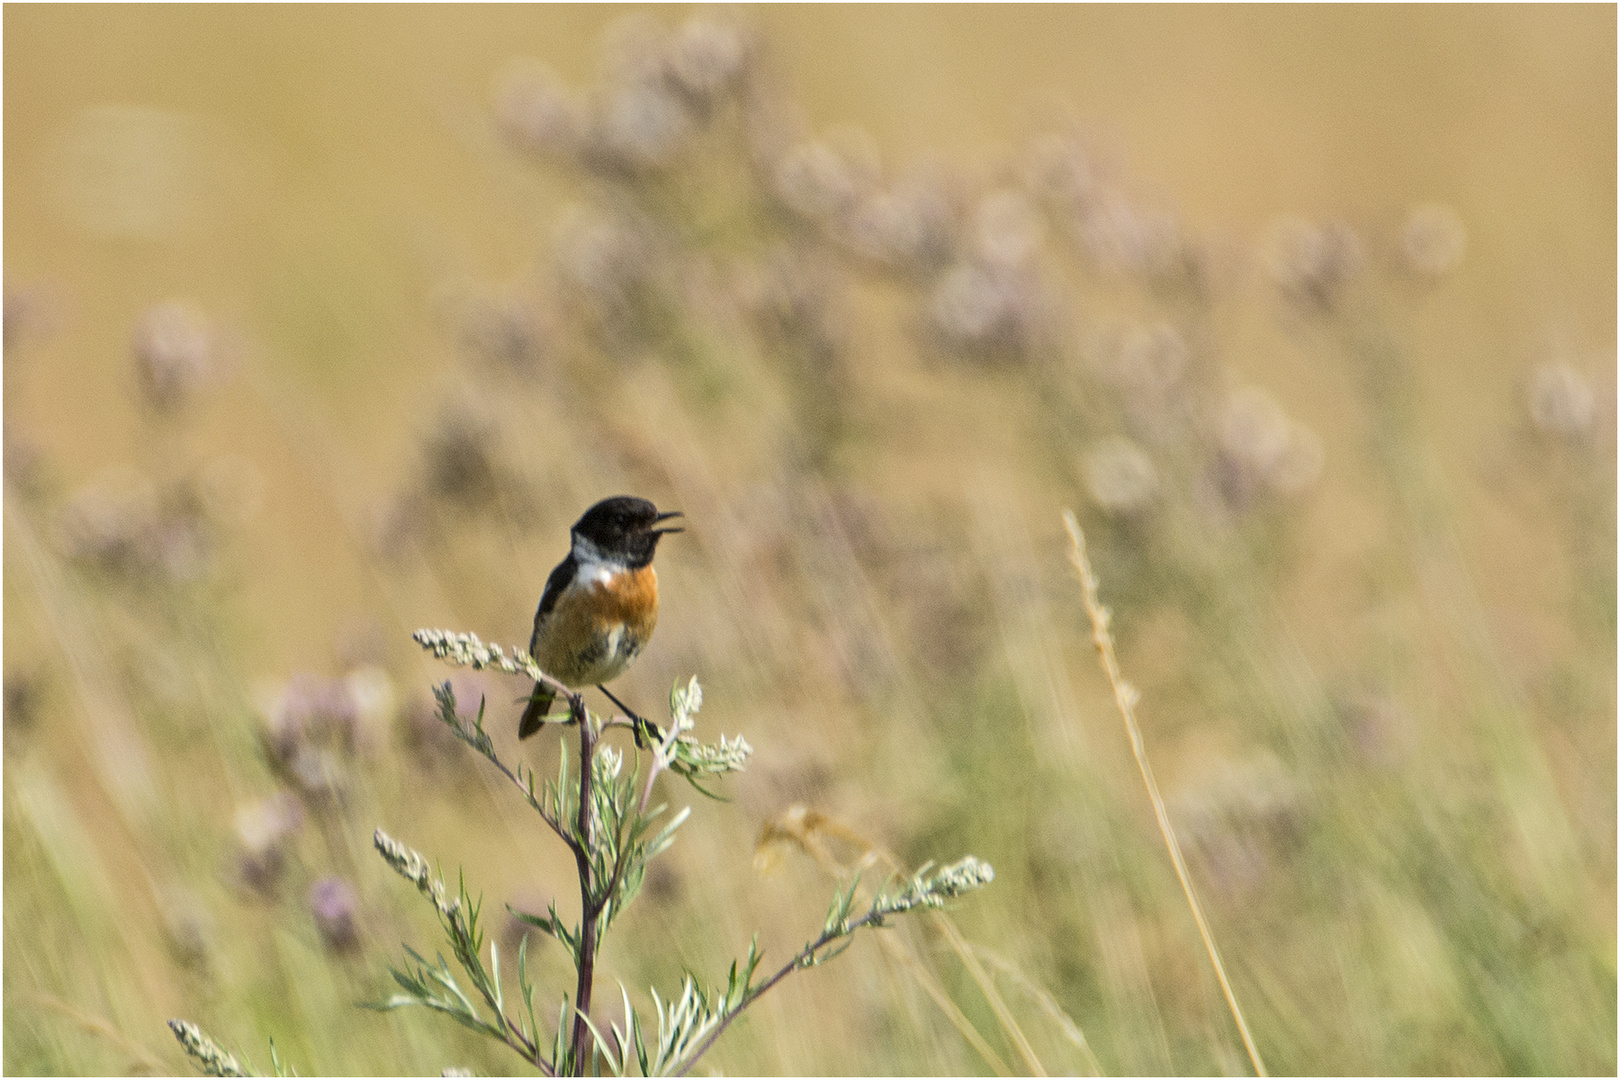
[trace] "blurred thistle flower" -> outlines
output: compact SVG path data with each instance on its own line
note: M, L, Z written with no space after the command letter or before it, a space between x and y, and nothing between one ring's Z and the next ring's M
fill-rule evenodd
M826 261L809 252L784 246L772 251L761 266L747 275L741 285L745 305L769 343L823 370L835 366L850 334L838 277Z
M961 262L941 276L930 297L929 314L934 334L949 351L987 361L1011 362L1026 360L1037 336L1040 302L1033 274L974 262Z
M1131 327L1113 343L1103 349L1102 375L1118 389L1132 433L1154 445L1168 445L1182 439L1194 423L1196 410L1194 388L1189 384L1190 352L1181 334L1167 323Z
M201 968L206 965L213 935L213 920L206 906L194 891L178 885L158 889L158 905L167 943L174 958L185 967Z
M511 298L490 298L474 302L462 318L459 336L465 347L477 357L500 369L527 374L538 371L546 356L547 337L538 314L530 305Z
M850 213L846 231L847 242L858 254L889 269L901 272L928 273L949 263L956 251L955 211L942 184L930 179L915 178L894 183L886 190L875 191L860 200Z
M825 227L841 223L852 212L868 184L851 159L824 140L799 143L786 151L776 163L771 174L771 190L784 206L807 222Z
M342 878L327 876L316 881L309 890L308 901L312 916L324 947L333 953L348 953L359 947L359 935L357 923L359 899L353 887Z
M59 535L64 553L73 560L107 570L138 571L149 569L158 563L156 539L158 513L156 492L150 481L131 470L119 468L107 471L93 483L81 488L67 499L60 514Z
M308 673L300 673L290 678L265 714L268 745L274 757L289 761L299 746L307 742L319 742L350 750L356 743L357 707L347 683L340 679L328 679Z
M591 161L599 167L633 173L656 171L669 168L689 143L696 125L688 100L660 78L642 77L610 89L590 130L589 152Z
M186 302L170 301L148 309L137 323L133 340L133 350L141 388L148 402L160 412L171 412L196 392L211 376L215 359L215 338L206 319L196 307Z
M184 482L161 494L147 478L127 468L117 466L69 497L60 511L58 535L64 554L72 560L109 572L137 575L154 574L178 581L196 579L207 569L211 553L210 530L199 492Z
M737 25L699 16L687 21L668 42L666 61L669 80L694 107L705 113L713 109L727 96L735 93L747 82L756 48L756 41Z
M1331 312L1338 306L1348 285L1360 271L1364 262L1362 245L1353 230L1342 222L1313 223L1297 217L1283 217L1270 224L1264 244L1265 262L1275 282L1290 301L1317 313Z
M267 896L273 893L285 866L288 843L303 822L303 811L296 798L288 792L279 791L273 795L238 809L234 820L239 845L238 870L242 882L254 891Z
M1196 268L1183 237L1179 220L1171 212L1140 209L1118 192L1101 195L1084 206L1078 224L1080 242L1092 261L1105 272L1117 276L1138 277L1151 284L1167 283L1188 275Z
M1134 443L1122 436L1103 440L1086 453L1081 467L1086 487L1093 501L1109 515L1117 517L1129 517L1137 515L1151 506L1157 497L1160 485L1159 475L1150 458Z
M1217 890L1241 895L1259 887L1277 857L1297 842L1303 830L1305 806L1301 787L1278 758L1267 750L1236 764L1218 760L1205 777L1170 800L1170 812L1186 848L1205 864L1209 878Z
M352 758L358 741L359 711L346 680L328 679L301 673L290 680L265 711L265 744L273 766L315 807L344 801L350 782L348 763Z
M578 152L586 125L584 110L551 67L539 61L526 59L515 63L501 76L495 95L495 113L499 129L520 149L549 159L567 159Z
M343 806L347 803L350 792L351 778L347 763L349 756L332 747L304 744L295 748L284 770L286 776L314 808L324 810Z
M1322 448L1314 432L1291 420L1268 393L1254 386L1233 391L1219 409L1216 432L1220 463L1220 487L1229 504L1245 510L1266 493L1286 496L1300 493L1316 481L1322 468Z
M973 237L977 255L988 266L1012 270L1024 267L1036 257L1044 241L1044 224L1036 209L1022 193L1008 188L988 194L979 200L973 214Z
M33 730L36 726L44 704L46 684L43 671L24 672L10 671L5 674L3 682L3 705L0 709L0 718L3 722L6 738L6 750L14 749L9 738L13 733L23 733Z
M493 419L476 411L468 403L450 403L442 410L436 425L424 442L427 494L463 509L478 509L490 503L500 491L502 472L496 448L497 429Z
M1460 218L1452 208L1439 204L1422 204L1409 209L1401 228L1399 238L1399 256L1403 267L1413 276L1421 278L1437 278L1450 272L1462 262L1466 248L1466 230Z
M647 222L622 215L608 216L576 209L566 217L557 239L558 264L564 282L598 332L612 339L641 339L658 326L661 315L665 259L659 243Z
M1547 435L1573 440L1583 438L1591 428L1596 412L1596 399L1588 381L1571 366L1561 361L1542 364L1532 374L1528 390L1528 407L1531 420L1537 430Z
M400 711L401 741L419 767L431 771L454 767L464 759L462 745L439 718L437 706L431 698L415 697ZM456 696L461 700L459 688Z
M1073 220L1082 218L1097 196L1099 186L1089 154L1077 138L1065 134L1049 133L1035 140L1028 153L1024 173L1025 185L1057 213Z

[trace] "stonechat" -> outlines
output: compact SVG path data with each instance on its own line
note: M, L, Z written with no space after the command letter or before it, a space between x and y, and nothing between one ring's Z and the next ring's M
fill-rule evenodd
M677 527L657 527L682 513L659 511L651 501L631 496L617 496L597 502L571 528L571 551L550 574L537 610L529 652L543 672L572 688L600 685L620 675L641 651L656 626L658 611L657 577L651 564L661 535L684 531ZM554 703L555 690L537 682L520 722L519 737L524 739L537 731Z

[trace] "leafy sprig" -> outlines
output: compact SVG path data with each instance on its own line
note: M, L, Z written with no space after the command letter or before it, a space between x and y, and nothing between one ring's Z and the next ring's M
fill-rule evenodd
M434 904L454 956L484 1004L483 1010L460 986L442 954L431 963L408 945L404 947L411 962L402 968L390 966L390 974L404 992L366 1006L382 1012L413 1005L441 1012L467 1027L508 1045L546 1075L555 1075L556 1054L546 1057L538 1040L534 1004L534 988L527 975L526 939L518 946L517 981L524 1011L515 1018L508 1015L501 980L499 948L492 940L489 945L490 967L482 963L483 935L478 923L482 903L470 899L463 882L458 882L457 896L452 900L441 878L431 872L425 858L379 829L374 832L374 845L385 861Z
M574 923L563 920L554 901L543 916L506 907L515 918L546 933L567 952L578 978L573 996L563 993L549 1036L543 1031L527 966L527 937L516 951L516 1003L504 994L499 946L489 941L486 966L480 901L470 896L462 879L452 891L426 858L378 828L372 840L381 857L434 906L459 974L442 952L431 960L406 944L405 962L389 970L400 992L368 1006L381 1011L416 1006L443 1013L464 1026L509 1047L545 1076L603 1071L616 1075L685 1075L737 1017L789 974L825 963L841 953L860 929L882 927L888 917L918 908L935 908L994 879L990 866L970 856L935 872L930 864L906 879L892 878L857 915L857 879L836 892L821 932L768 977L756 980L762 959L756 937L744 959L732 963L723 985L708 986L688 972L677 996L667 999L651 989L652 1011L644 1020L622 985L623 1019L603 1033L590 1016L597 942L640 891L649 862L669 848L691 811L651 803L656 779L667 770L708 796L704 782L743 769L753 750L741 736L706 745L692 734L704 695L695 677L671 688L669 727L661 731L639 717L601 717L586 710L581 696L543 673L527 653L482 642L473 634L421 629L413 636L423 647L449 663L528 677L556 689L566 700L581 743L576 765L564 746L555 780L538 782L532 769L503 762L484 726L485 701L464 720L449 682L434 687L438 719L507 778L576 858L582 913ZM238 1061L184 1020L170 1023L193 1060L209 1075L248 1075ZM636 750L622 750L599 741L604 730L624 727L638 735ZM650 755L643 774L642 749ZM646 747L639 736L653 734Z
M752 980L761 960L756 937L741 968L733 961L723 990L707 990L688 972L678 1001L667 1005L652 992L659 1025L656 1051L649 1055L640 1035L645 1029L625 997L626 1029L613 1028L619 1047L634 1045L642 1075L684 1075L742 1012L790 974L826 963L847 949L858 930L882 927L889 916L919 908L942 908L946 901L994 881L993 867L970 855L931 875L927 865L909 878L902 889L881 889L861 915L853 916L859 881L858 877L845 888L836 891L820 934L773 974L757 984ZM598 1047L604 1061L615 1075L627 1075L627 1053L616 1054L598 1037Z

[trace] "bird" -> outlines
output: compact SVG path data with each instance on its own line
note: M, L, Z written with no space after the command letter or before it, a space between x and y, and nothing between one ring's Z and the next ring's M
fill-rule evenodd
M598 501L571 527L571 550L549 575L535 617L529 652L541 670L572 689L595 685L611 698L603 684L623 673L642 650L656 626L659 606L656 573L651 564L661 536L684 531L681 527L659 527L662 523L684 515L680 511L660 512L652 501L623 494ZM556 689L537 681L519 723L519 739L527 738L539 729L554 703ZM650 724L633 715L639 745L642 725L656 733Z

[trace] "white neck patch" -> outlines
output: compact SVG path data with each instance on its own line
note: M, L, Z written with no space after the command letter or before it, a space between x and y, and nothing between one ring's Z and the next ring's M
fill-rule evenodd
M599 547L586 538L576 533L572 537L572 554L577 565L576 579L581 585L599 581L605 582L627 568L623 559L606 556Z

